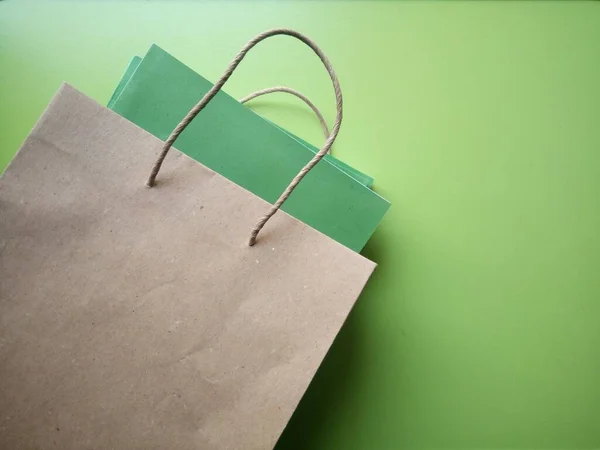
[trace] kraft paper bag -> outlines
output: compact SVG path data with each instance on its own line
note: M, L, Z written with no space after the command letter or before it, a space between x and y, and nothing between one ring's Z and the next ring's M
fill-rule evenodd
M300 169L314 156L314 152L292 136L273 125L221 90L206 108L185 130L176 142L179 150L270 203L274 203ZM283 206L284 211L335 240L356 251L362 250L389 208L390 203L375 192L324 159L309 173L289 200ZM213 85L188 67L154 44L134 71L131 77L112 104L112 110L164 141L182 119ZM330 192L330 197L323 197L323 191Z
M323 158L341 170L346 173L360 183L372 189L374 179L340 160L329 154ZM107 103L107 107L111 109L119 96L137 69L142 60L140 56L134 56L130 61L126 68L125 72ZM301 143L313 153L316 154L319 149L311 144L270 121L268 122ZM239 103L244 103L241 99ZM161 130L164 135L165 130ZM266 122L269 120L265 118Z
M246 245L249 231L270 204L183 154L174 151L164 162L159 185L150 190L144 184L162 141L66 85L61 88L0 180L0 449L249 449L272 449L376 264L281 211L267 223L254 247ZM333 195L325 188L320 196Z

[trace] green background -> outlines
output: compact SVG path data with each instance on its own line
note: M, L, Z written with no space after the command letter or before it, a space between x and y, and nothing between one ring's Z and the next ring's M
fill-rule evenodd
M273 2L24 2L0 1L0 169L6 165L62 81L66 81L105 104L130 59L155 42L211 80L216 79L242 45L259 31L278 26L294 27L315 39L329 56L338 73L345 96L345 120L333 154L375 178L375 189L392 202L392 208L363 253L380 264L278 445L280 449L515 448L600 448L600 2L537 2ZM335 101L327 75L314 55L293 39L281 37L269 40L252 51L225 88L237 98L259 88L284 84L306 93L332 121ZM312 143L321 143L321 129L309 109L282 95L261 101L257 111Z

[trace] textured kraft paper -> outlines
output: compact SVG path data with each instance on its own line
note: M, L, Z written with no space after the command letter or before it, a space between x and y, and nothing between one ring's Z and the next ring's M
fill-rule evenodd
M152 190L143 185L162 142L65 84L53 100L0 180L0 449L272 449L373 270L375 264L281 211L263 229L255 246L247 247L248 232L269 204L176 150L168 156Z

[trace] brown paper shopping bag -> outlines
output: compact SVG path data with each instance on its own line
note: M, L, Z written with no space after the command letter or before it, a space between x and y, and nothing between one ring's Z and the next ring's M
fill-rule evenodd
M248 232L270 206L264 201L179 152L165 159L156 189L143 185L161 141L65 84L53 100L0 180L0 449L272 449L375 266L365 258L282 212L272 216L253 247L247 245Z

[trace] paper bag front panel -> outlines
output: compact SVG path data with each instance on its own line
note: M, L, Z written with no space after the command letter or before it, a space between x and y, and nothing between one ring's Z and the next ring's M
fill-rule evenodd
M0 448L44 448L51 445L63 449L268 449L272 448L373 270L375 264L281 211L267 224L254 248L246 245L249 230L269 204L177 151L168 156L155 189L143 186L161 141L66 85L53 100L0 181Z

